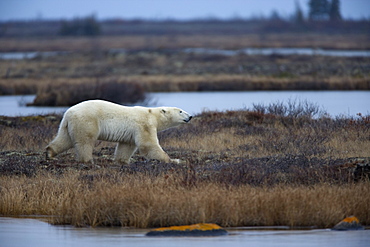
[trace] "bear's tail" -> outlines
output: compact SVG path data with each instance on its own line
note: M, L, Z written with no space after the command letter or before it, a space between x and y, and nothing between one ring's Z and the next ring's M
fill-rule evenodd
M67 116L64 116L60 124L57 135L54 139L54 140L49 143L46 148L46 156L47 158L51 158L58 154L63 152L73 147L73 144L70 136L68 130L68 121L66 117Z

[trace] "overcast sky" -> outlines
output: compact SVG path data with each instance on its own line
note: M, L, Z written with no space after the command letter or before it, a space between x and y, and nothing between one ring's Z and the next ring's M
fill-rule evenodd
M307 4L309 0L0 0L0 21L12 20L53 19L69 19L77 17L84 17L93 14L99 19L119 18L128 19L138 18L153 19L164 19L168 18L184 20L198 18L231 18L236 17L247 18L253 16L269 16L274 9L283 16L288 16L294 12L295 8L295 4L297 1L305 13L307 13ZM365 18L370 18L370 0L341 0L341 12L344 18L350 18L354 19Z

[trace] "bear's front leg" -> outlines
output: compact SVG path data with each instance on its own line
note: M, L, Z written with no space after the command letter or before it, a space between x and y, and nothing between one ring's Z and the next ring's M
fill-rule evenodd
M149 146L151 147L147 147L141 146L143 147L139 148L141 154L145 156L149 159L154 159L167 163L182 164L186 163L185 162L179 159L171 159L165 151L158 145L157 147Z
M176 159L170 159L170 158L167 153L163 150L159 144L159 141L157 135L157 131L155 130L151 131L147 129L144 129L146 130L141 132L136 141L136 144L138 147L141 155L145 156L148 159L154 159L167 163L171 163L180 164L181 162L180 160Z
M178 164L185 164L185 161L178 159L171 159L171 163Z
M170 163L173 162L170 158L167 153L164 152L162 148L158 145L158 146L147 145L143 145L139 147L140 154L144 156L148 159L155 159L166 163ZM176 163L175 161L174 163Z

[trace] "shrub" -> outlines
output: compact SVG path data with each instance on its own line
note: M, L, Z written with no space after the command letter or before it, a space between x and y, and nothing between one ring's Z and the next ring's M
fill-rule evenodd
M65 36L94 36L99 35L101 31L99 23L96 20L94 16L93 16L82 19L75 19L72 21L64 21L61 23L61 27L59 31L59 34Z
M86 100L97 99L107 100L112 102L119 103L131 104L145 99L145 93L143 89L139 84L127 82L122 83L114 81L109 81L105 82L71 84L67 83L55 85L49 85L39 90L35 99L30 105L37 106L71 106Z
M306 117L311 118L316 116L320 117L326 114L318 105L307 101L300 101L289 99L286 103L282 102L278 102L272 103L266 106L261 104L253 104L253 108L252 111L256 111L265 114L272 114L277 116L286 117L295 117L293 118L302 117Z

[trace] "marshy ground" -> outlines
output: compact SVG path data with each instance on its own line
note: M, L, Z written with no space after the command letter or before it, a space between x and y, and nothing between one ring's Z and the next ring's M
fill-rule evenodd
M186 160L184 165L165 164L135 155L130 165L122 166L113 162L114 143L97 142L94 152L95 165L76 163L73 149L50 160L45 159L44 147L55 137L62 115L15 117L0 116L0 216L39 215L51 216L52 224L71 224L77 226L105 226L158 227L206 222L226 226L266 226L277 225L331 227L347 216L356 215L363 225L370 225L370 185L369 178L370 146L370 116L360 114L355 117L329 117L312 105L302 102L291 102L287 106L278 103L267 106L255 105L253 109L223 112L204 112L196 116L188 125L159 133L160 144L171 157ZM168 30L160 23L122 23L103 28L110 33L99 37L60 37L55 33L58 29L49 23L53 35L39 36L31 33L35 29L45 27L41 24L7 25L8 34L0 38L0 52L49 51L63 52L54 56L38 56L32 59L14 60L0 59L0 95L37 94L38 104L69 105L81 100L80 95L104 87L120 92L119 84L133 86L137 93L169 91L275 90L369 90L370 57L349 57L258 55L235 54L231 56L184 52L184 48L242 49L249 47L299 47L329 49L369 50L367 21L362 24L364 32L334 32L290 33L264 32L256 33L248 30L254 26L253 22L208 23L165 23ZM204 24L210 32L204 34ZM88 98L97 95L84 95Z
M105 36L92 38L78 37L60 37L0 38L1 51L51 51L62 52L51 56L38 56L32 59L14 60L0 59L0 95L25 94L38 94L36 105L71 105L80 98L67 100L75 94L83 95L90 91L93 95L84 95L85 99L104 96L92 93L104 87L111 88L121 91L120 85L134 91L139 95L146 92L201 91L278 90L369 90L370 57L336 57L313 55L292 55L286 56L274 54L268 56L240 54L229 55L213 54L201 54L194 52L186 52L185 48L243 49L247 47L293 47L339 49L368 49L368 34L355 34L351 35L302 33L296 35L283 33L279 35L275 34L221 35L183 35L178 36L166 35L152 36L148 35L130 36ZM125 96L125 100L131 102L139 99ZM50 98L57 99L56 102L50 102Z
M86 87L95 87L109 83L128 84L135 84L145 92L176 91L226 91L249 90L369 90L370 57L336 57L293 55L288 56L276 55L271 56L238 54L230 56L224 55L201 54L178 51L154 50L156 51L134 51L125 53L113 52L77 52L57 55L49 57L37 57L33 59L17 60L0 60L0 94L41 94L47 92L66 91L72 87L82 94Z
M53 224L72 224L78 226L117 226L152 227L210 222L223 226L276 225L331 227L347 215L356 215L364 225L370 224L369 206L370 140L369 116L359 116L355 118L329 118L319 114L316 108L306 104L297 103L289 108L281 104L258 106L251 110L222 112L205 112L195 117L191 124L159 133L161 144L171 157L186 160L184 165L167 164L145 159L139 155L135 155L130 165L120 165L113 162L114 145L110 143L98 142L94 151L95 165L82 164L75 161L73 150L46 161L43 149L56 133L61 116L1 117L1 123L0 183L0 214L5 216L28 215L51 215Z

